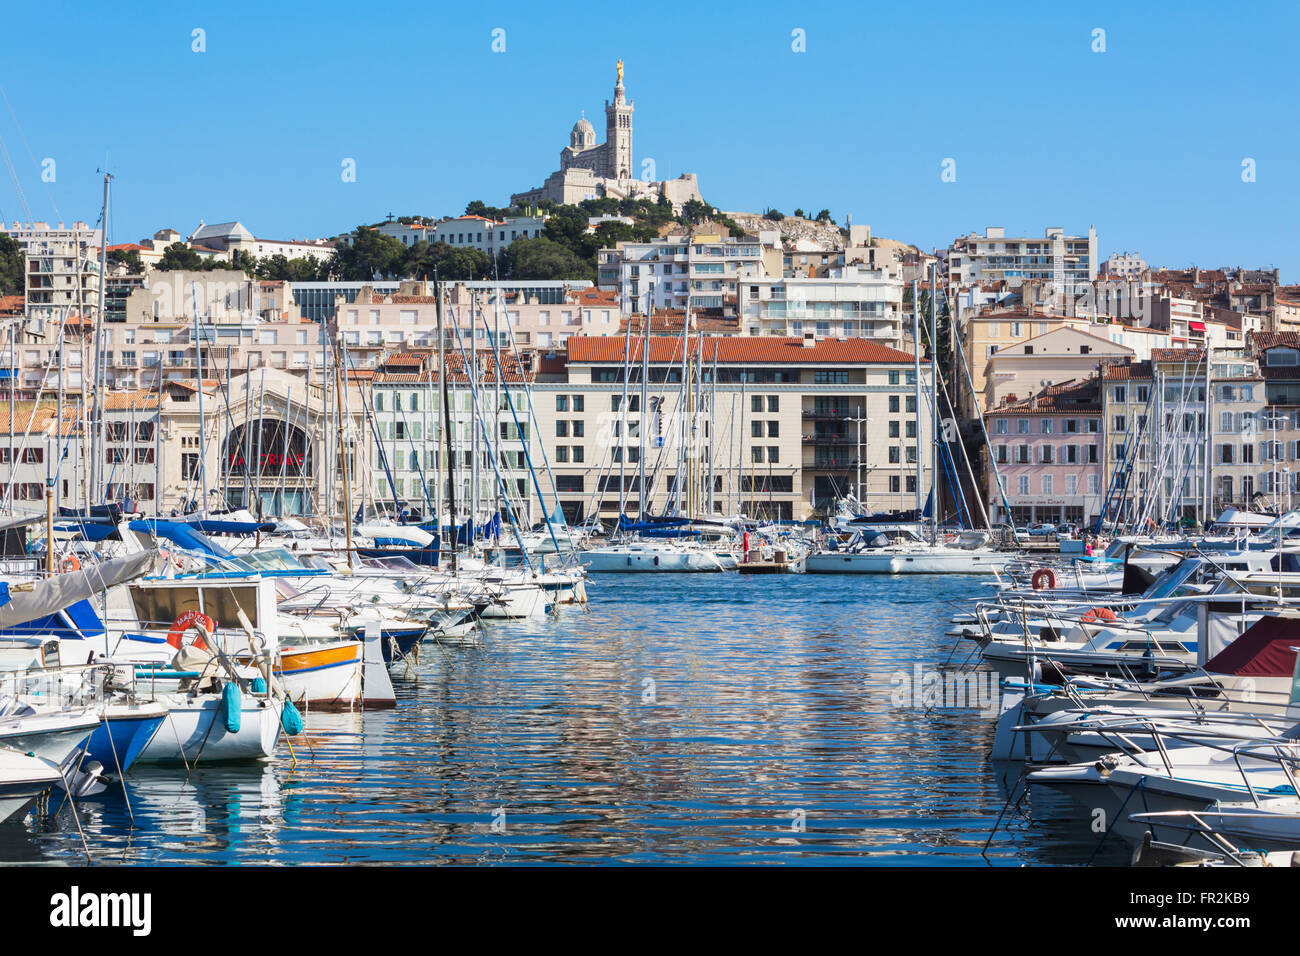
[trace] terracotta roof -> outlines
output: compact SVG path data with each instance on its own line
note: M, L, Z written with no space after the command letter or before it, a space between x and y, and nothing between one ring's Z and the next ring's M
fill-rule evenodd
M615 308L619 307L619 297L616 289L602 289L595 287L575 289L568 290L567 297L570 302L589 307L606 307Z
M1105 381L1147 380L1152 378L1152 368L1151 361L1144 361L1129 363L1119 363L1103 364L1102 374Z
M25 434L32 436L44 436L53 432L53 427L57 413L57 403L37 403L28 401L15 403L14 416L10 419L10 409L7 403L0 405L0 435L19 437ZM79 419L77 406L65 403L63 427L59 430L59 435L70 435L78 433Z
M1152 361L1159 363L1183 362L1194 363L1202 361L1206 351L1202 348L1158 348L1152 350Z
M1078 412L1082 413L1097 412L1101 410L1099 385L1096 379L1075 379L1052 385L1024 400L1004 404L989 412L988 416L1011 414L1041 414Z
M1288 331L1268 332L1260 331L1248 333L1247 346L1252 349L1259 351L1282 345L1296 348L1300 348L1300 332L1294 331Z
M761 364L829 364L912 363L914 356L862 338L824 339L804 348L802 339L795 337L751 337L712 337L704 340L703 361L730 364L746 363ZM619 336L581 336L568 339L569 363L624 363L626 359L625 340ZM682 341L676 336L652 336L650 340L650 361L657 363L668 363L682 359ZM692 337L688 346L692 355L700 349L700 338ZM643 343L633 342L632 351L635 360Z
M25 299L23 295L0 296L0 314L21 314L24 310Z
M105 397L105 410L125 410L150 408L157 408L158 400L157 390L141 389L133 391L108 393Z

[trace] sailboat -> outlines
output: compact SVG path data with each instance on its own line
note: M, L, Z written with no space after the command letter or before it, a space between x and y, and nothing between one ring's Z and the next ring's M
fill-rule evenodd
M986 534L962 535L952 545L938 541L938 504L936 495L939 451L938 406L938 373L935 360L935 348L931 348L931 408L933 412L931 486L930 497L923 511L921 504L922 468L920 414L922 406L919 323L916 308L917 283L913 283L913 316L915 377L918 424L916 431L917 490L916 523L902 522L873 527L870 521L862 521L848 543L842 546L832 539L825 549L807 556L805 566L806 573L933 574L989 574L997 572L1016 559L1017 555L988 547ZM931 342L934 343L934 276L931 272ZM840 518L836 526L842 530L854 527L854 522ZM921 523L929 516L929 540L924 536Z

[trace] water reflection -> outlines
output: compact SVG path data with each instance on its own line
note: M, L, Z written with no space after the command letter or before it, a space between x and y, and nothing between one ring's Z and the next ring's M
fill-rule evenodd
M138 769L126 786L79 804L81 827L94 860L134 863L325 862L760 862L984 865L981 850L1007 797L987 759L993 721L976 711L894 706L892 676L915 667L941 668L953 650L943 631L954 609L989 592L984 582L945 578L889 579L727 575L636 581L607 576L590 587L591 609L565 608L557 620L495 623L479 647L425 648L419 665L396 681L397 709L364 714L308 714L306 733L264 766ZM1013 811L992 841L988 856L1002 864L1084 862L1096 846L1069 811L1036 794L1032 827ZM0 860L75 862L85 856L70 808L0 826Z

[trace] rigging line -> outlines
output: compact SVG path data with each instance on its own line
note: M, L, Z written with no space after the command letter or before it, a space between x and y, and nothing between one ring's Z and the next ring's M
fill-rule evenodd
M3 160L18 198L27 220L33 219L30 207L27 202L15 169L5 144L4 137L0 134L0 156Z
M23 142L25 148L35 168L41 172L41 165L36 159L12 104L3 85L0 83L0 98L3 98L6 105ZM42 174L41 179L50 202L56 214L56 220L61 221L63 218L48 183Z

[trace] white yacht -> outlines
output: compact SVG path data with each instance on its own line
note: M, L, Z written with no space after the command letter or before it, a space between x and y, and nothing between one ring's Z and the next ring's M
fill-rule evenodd
M993 574L1018 557L1014 554L994 550L980 545L965 547L959 545L931 544L914 530L900 525L889 535L881 533L869 539L858 533L847 545L808 555L805 561L805 572L810 573L835 574L855 573L878 574Z
M602 573L625 572L718 572L726 570L726 565L713 551L693 546L667 542L632 541L590 549L579 553L580 560L588 572Z

